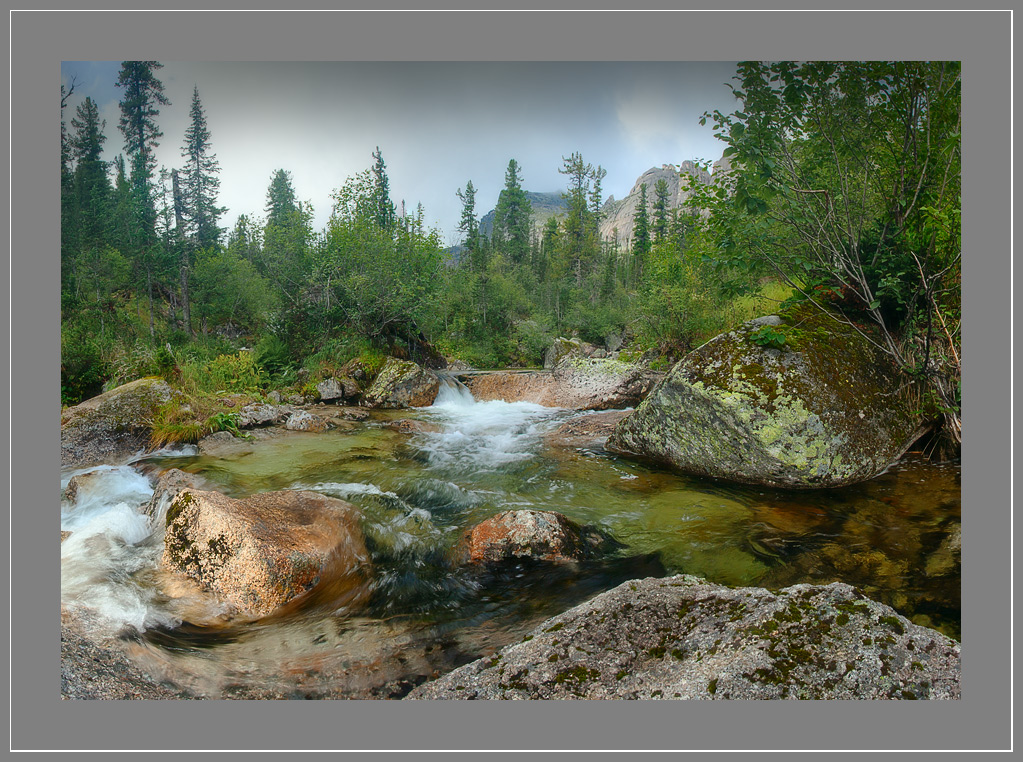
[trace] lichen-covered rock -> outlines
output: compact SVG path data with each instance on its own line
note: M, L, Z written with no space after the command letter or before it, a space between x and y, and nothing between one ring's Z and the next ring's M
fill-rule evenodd
M782 488L816 488L841 486L871 478L890 467L927 428L904 394L900 395L900 375L887 356L856 329L812 308L802 307L776 321L753 321L715 338L683 358L635 412L616 426L607 448L664 462L686 473Z
M569 359L588 358L592 356L598 348L593 345L576 338L568 338L560 337L555 339L550 347L544 352L544 369L551 370Z
M166 513L166 529L162 562L166 568L182 572L246 616L263 617L318 585L329 583L338 602L361 600L367 593L365 581L370 558L358 525L358 510L348 503L316 493L299 491L264 492L240 501L218 492L187 489L178 493Z
M621 546L611 538L592 527L582 527L556 511L512 510L500 513L467 530L462 536L455 550L456 560L461 563L481 564L528 559L548 562L579 560L611 551Z
M413 362L389 358L365 394L363 400L364 404L369 407L390 408L422 407L431 405L436 398L440 386L438 377L431 371L425 369Z
M522 641L412 690L408 699L958 699L960 695L960 645L937 632L913 624L888 607L865 598L849 585L835 583L825 586L797 585L775 593L759 588L729 589L689 575L629 581L543 623Z
M302 410L299 410L292 413L285 423L285 428L292 431L324 432L327 428L327 422L322 418L318 416Z
M160 378L144 378L125 384L64 411L61 417L61 468L74 468L126 460L134 454L147 448L152 429L152 419L158 408L169 401L173 392L168 384Z
M551 371L538 371L479 373L458 377L468 387L476 401L502 400L508 402L524 401L546 406L582 410L604 410L637 406L663 377L663 373L649 370L639 365L608 358L569 357L563 360Z

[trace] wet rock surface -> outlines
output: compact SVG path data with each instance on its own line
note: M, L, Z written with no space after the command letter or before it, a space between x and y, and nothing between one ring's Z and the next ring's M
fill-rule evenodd
M182 572L247 616L265 616L324 581L347 580L340 588L333 591L342 602L347 594L351 600L364 593L364 578L370 557L359 529L357 508L345 502L313 492L291 491L261 493L244 500L235 500L217 492L188 489L177 494L167 511L163 567Z
M633 414L619 424L608 442L609 450L640 455L672 466L682 472L752 484L791 489L837 487L872 478L893 464L927 428L900 390L902 380L888 358L855 328L805 306L774 321L753 321L719 336L685 356Z
M455 555L459 562L474 564L498 563L512 560L527 559L537 561L569 561L595 557L620 547L613 539L593 528L580 526L559 513L549 511L515 510L502 512L472 527L463 534L455 550Z
M171 387L160 378L145 378L128 383L65 410L61 417L61 468L77 468L104 463L115 463L126 460L136 453L147 448L151 430L150 422L158 408L170 400L172 393Z
M837 582L826 586L797 585L775 593L759 588L728 588L683 575L627 582L543 623L521 641L412 690L408 699L958 699L960 694L960 646L938 632L914 625L888 607L866 599L849 586Z
M632 411L615 410L591 414L570 420L543 437L546 446L555 447L570 447L580 449L601 450L616 425Z

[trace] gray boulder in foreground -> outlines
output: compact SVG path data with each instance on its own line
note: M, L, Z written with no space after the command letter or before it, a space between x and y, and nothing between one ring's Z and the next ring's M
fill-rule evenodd
M689 575L629 581L543 623L521 641L412 690L407 699L958 699L960 695L960 644L933 630L915 625L888 607L865 598L848 584L798 585L773 593L761 588L726 588Z
M811 307L804 306L771 321L754 320L711 340L682 359L632 414L618 424L607 443L607 449L657 460L686 473L779 488L799 489L837 487L872 478L893 464L928 427L902 387L905 381L885 354L855 328Z
M105 463L110 464L126 460L136 453L147 448L152 431L152 420L157 410L171 399L172 389L163 379L152 377L129 382L63 411L61 418L61 468L77 468Z

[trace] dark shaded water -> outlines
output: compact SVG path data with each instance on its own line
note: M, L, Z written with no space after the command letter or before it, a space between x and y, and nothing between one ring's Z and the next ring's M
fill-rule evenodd
M349 609L317 591L293 611L255 622L234 621L214 602L158 571L162 532L136 511L152 492L146 479L131 468L106 468L74 506L63 506L62 527L75 532L62 546L62 598L100 609L111 630L135 639L135 656L180 685L222 696L400 696L416 683L504 646L551 616L631 578L686 572L728 585L755 585L775 589L801 582L845 581L917 622L960 637L960 467L932 464L910 457L872 481L835 491L793 492L771 491L688 478L593 450L546 447L543 435L578 414L521 403L478 403L450 389L433 408L380 414L346 431L294 435L239 446L221 458L182 453L150 459L155 465L193 471L236 498L274 489L312 489L358 505L375 570L366 604ZM485 572L453 566L450 551L465 528L510 507L554 510L607 531L626 546L615 558L577 564L519 564ZM405 435L383 425L393 418L417 418L439 425L440 431Z

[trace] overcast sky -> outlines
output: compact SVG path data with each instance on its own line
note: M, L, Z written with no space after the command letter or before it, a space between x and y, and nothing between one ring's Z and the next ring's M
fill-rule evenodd
M725 146L698 120L705 111L734 111L737 103L726 86L735 72L735 63L526 63L412 63L246 62L190 63L165 61L157 74L171 103L156 118L163 135L157 154L158 166L179 167L193 89L197 86L221 172L220 204L229 210L220 223L230 229L239 214L263 216L269 178L278 167L290 171L298 198L313 203L316 231L322 230L330 213L330 193L355 174L372 166L372 152L379 146L387 166L392 198L399 207L403 199L410 212L422 202L427 224L439 230L446 245L456 243L461 203L455 193L471 179L477 190L478 217L495 206L509 160L517 159L526 190L555 192L566 187L562 158L579 151L586 162L605 167L604 196L624 197L645 169L689 159L716 160ZM106 122L106 159L124 151L119 125L121 89L115 86L121 62L63 62L62 83L76 87L64 116L69 126L78 104L88 95L96 101Z

